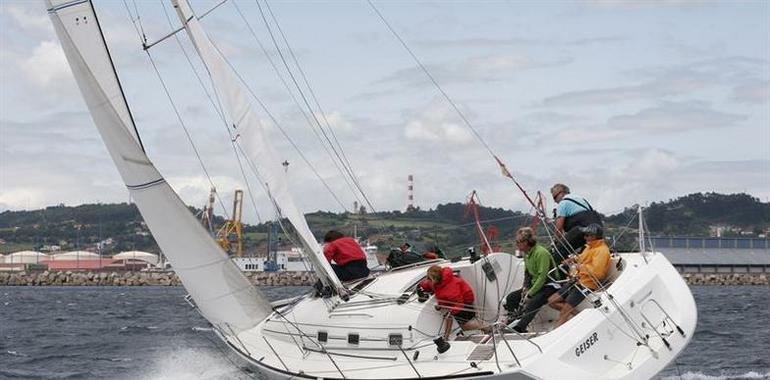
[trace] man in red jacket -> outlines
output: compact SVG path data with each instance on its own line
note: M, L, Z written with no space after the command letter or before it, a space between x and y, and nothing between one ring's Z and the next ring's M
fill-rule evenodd
M437 265L432 265L427 272L427 279L420 283L419 288L427 292L431 292L435 295L437 302L437 309L444 309L448 311L444 320L444 339L448 339L451 332L453 323L452 318L457 321L462 330L481 330L487 332L490 328L476 317L473 304L474 300L474 296L473 291L466 281L459 277L455 277L451 268L443 268Z
M329 230L324 237L324 241L326 244L323 251L326 258L331 264L332 268L339 279L344 282L351 281L361 278L367 277L369 274L365 253L357 242L353 239L345 236L337 230Z

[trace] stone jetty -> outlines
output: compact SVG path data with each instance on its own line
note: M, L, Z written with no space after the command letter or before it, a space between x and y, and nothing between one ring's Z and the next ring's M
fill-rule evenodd
M164 272L107 272L49 271L27 271L23 272L0 272L0 286L180 286L181 282L175 273L170 271ZM246 276L253 284L261 286L310 286L317 280L314 274L307 272L246 272Z
M26 271L24 272L0 272L0 286L180 286L181 282L174 272L88 272ZM766 286L770 285L770 274L751 274L685 273L683 277L689 285L755 285ZM261 286L310 286L317 280L313 273L305 272L245 272L246 276L253 284Z

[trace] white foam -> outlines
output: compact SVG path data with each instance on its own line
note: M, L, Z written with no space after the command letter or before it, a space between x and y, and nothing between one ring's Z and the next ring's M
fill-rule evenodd
M724 374L714 375L706 374L699 372L687 372L679 376L667 376L662 378L662 380L744 380L742 379L751 380L760 380L765 379L770 380L770 372L762 373L751 371L741 374Z
M157 359L152 363L137 377L145 379L156 380L199 379L230 379L245 378L244 374L219 351L205 348L177 348L157 355Z

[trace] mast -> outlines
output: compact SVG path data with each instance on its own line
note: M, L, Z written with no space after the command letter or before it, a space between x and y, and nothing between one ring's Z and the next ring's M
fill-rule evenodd
M640 205L638 205L638 221L639 225L638 230L638 235L640 250L640 252L646 263L647 263L646 251L645 242L644 223L643 214L643 207Z

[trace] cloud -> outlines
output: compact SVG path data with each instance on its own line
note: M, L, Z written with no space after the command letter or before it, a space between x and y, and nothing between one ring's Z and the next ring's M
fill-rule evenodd
M714 109L707 103L694 101L687 102L665 102L659 105L642 109L632 114L619 115L610 117L605 124L597 123L592 124L584 122L556 130L548 137L551 142L558 144L576 144L597 141L610 141L640 134L644 135L679 132L684 131L695 131L707 129L730 128L735 126L741 121L745 120L747 116L722 112Z
M747 83L736 86L733 90L731 99L738 102L746 104L767 104L770 100L770 81L756 81L758 82Z
M47 40L39 43L33 50L31 55L19 63L19 67L26 76L30 82L42 89L49 88L52 84L58 87L61 81L71 80L71 72L65 56L58 42L51 40Z
M607 123L608 127L612 129L641 131L654 133L674 131L693 130L699 130L713 128L726 128L734 126L738 122L747 118L742 115L725 113L713 109L706 103L690 101L692 102L667 102L655 107L643 109L634 114L617 116L610 118Z
M536 58L532 56L518 53L508 53L504 54L495 54L481 55L463 59L457 63L441 64L431 63L425 65L427 71L443 86L451 84L461 84L497 81L501 81L514 76L525 70L532 70L564 65L572 62L572 58L564 56L558 56L546 58ZM374 82L375 85L397 85L409 88L425 88L434 86L428 77L421 68L415 66L397 70ZM371 97L379 95L394 94L393 90L370 91L365 95Z
M723 86L733 87L737 83L754 84L762 75L764 69L769 62L764 60L742 57L727 57L723 58L703 60L673 66L658 66L632 70L621 74L629 80L641 81L636 84L565 92L544 98L542 105L552 107L566 107L592 105L603 105L633 100L657 100L664 97L668 97L693 94L697 91Z
M574 170L560 178L560 182L568 183L575 193L586 196L600 212L607 214L615 213L634 203L648 204L649 202L665 200L695 192L713 191L723 193L745 192L766 200L770 196L770 192L767 188L767 178L770 178L770 160L747 160L725 161L696 160L688 159L668 150L652 148L650 149L638 149L607 155L600 167L591 167L581 170Z
M340 111L334 111L326 114L326 119L333 130L337 133L341 132L344 133L348 133L355 130L356 128L352 122L344 117Z
M704 0L662 0L658 1L640 0L628 0L624 1L608 0L588 0L583 3L589 6L602 9L613 10L636 10L646 8L653 8L657 9L666 8L681 8L685 9L692 8L696 8L715 5L712 1Z
M17 25L24 30L35 33L42 32L49 35L53 30L53 28L49 18L45 12L44 8L41 3L33 3L35 6L22 7L20 3L15 4L0 8L0 13L8 13Z
M452 145L457 145L469 143L473 141L473 137L468 129L463 125L459 124L460 120L453 108L441 100L437 99L421 110L412 115L408 116L403 128L403 134L406 139L412 141L417 142L440 143Z
M449 40L422 40L417 43L421 48L430 49L458 48L465 49L473 48L480 49L493 49L534 46L535 47L562 47L577 46L582 47L595 44L611 44L620 43L628 39L619 35L611 36L604 35L595 37L556 39L534 38L483 38L479 37L471 38L461 38Z
M569 145L600 141L616 140L631 135L633 131L627 130L615 130L599 125L579 125L560 129L554 133L549 138L552 143L557 144L565 144Z

